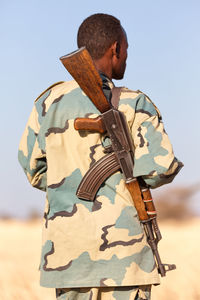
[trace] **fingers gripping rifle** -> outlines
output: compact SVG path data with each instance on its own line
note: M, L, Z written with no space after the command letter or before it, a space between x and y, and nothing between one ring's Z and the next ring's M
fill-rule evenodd
M158 226L156 218L157 215L150 191L144 184L140 187L138 179L133 176L134 156L133 142L129 130L124 114L109 104L102 90L102 81L87 50L83 47L75 51L68 55L61 57L60 60L68 71L77 82L81 88L101 113L97 118L77 118L74 123L75 130L88 130L94 132L105 133L110 137L111 145L105 148L106 155L94 164L86 173L78 187L77 192L77 196L82 199L93 201L97 192L101 185L106 179L117 171L121 170L127 187L130 193L140 221L143 224L147 239L155 258L158 270L161 276L165 276L167 271L175 269L176 266L162 263L158 252L157 245L162 238Z

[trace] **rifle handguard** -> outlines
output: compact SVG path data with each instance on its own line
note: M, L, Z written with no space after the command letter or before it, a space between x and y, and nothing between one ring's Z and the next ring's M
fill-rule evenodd
M151 193L150 189L146 188L141 188L141 192L142 192L143 199L147 213L150 219L151 218L155 218L157 215L156 208L155 208Z
M134 205L138 214L139 220L141 221L145 221L149 219L149 217L145 208L145 205L142 199L141 194L140 187L138 182L136 178L135 178L130 182L126 183L126 186L129 191L129 192L131 195L133 202Z

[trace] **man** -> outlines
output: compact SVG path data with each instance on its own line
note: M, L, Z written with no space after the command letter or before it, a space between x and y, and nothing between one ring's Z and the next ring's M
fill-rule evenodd
M33 186L46 192L46 208L44 218L42 255L40 268L41 272L41 286L56 288L57 299L80 299L101 300L112 299L120 300L133 299L150 299L151 285L159 283L159 278L152 252L148 244L142 227L139 221L131 198L120 172L116 173L106 180L99 190L94 202L81 200L76 197L76 190L81 180L91 165L105 155L104 148L107 142L107 137L98 133L84 132L80 133L74 129L74 118L79 117L89 116L94 117L100 113L75 81L57 83L45 91L36 101L20 144L19 155L19 160L30 182ZM135 153L134 176L141 176L148 186L153 188L171 182L180 169L182 165L174 156L171 144L164 129L160 113L149 98L139 91L132 91L124 88L121 93L119 104L119 109L125 114L133 139ZM118 19L112 16L104 14L96 14L87 18L81 25L78 32L78 47L85 46L94 60L95 65L101 76L104 94L111 102L113 84L112 79L122 79L125 73L128 44L126 34Z

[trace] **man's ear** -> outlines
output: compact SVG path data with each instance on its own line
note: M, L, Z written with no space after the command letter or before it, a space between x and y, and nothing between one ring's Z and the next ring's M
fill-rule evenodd
M112 49L113 55L114 57L115 55L118 60L120 56L120 46L119 42L116 41L113 45Z
M119 42L116 42L116 55L119 60L120 57L120 46Z

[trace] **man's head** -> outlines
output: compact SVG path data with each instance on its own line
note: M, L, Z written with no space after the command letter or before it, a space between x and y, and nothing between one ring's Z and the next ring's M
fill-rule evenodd
M80 26L78 31L77 42L79 48L85 46L90 54L94 61L101 71L106 73L105 68L109 74L111 78L118 79L122 79L125 71L126 66L127 50L128 45L125 31L122 27L119 20L113 16L99 13L90 16L86 19L83 22Z

